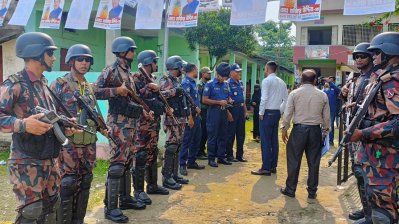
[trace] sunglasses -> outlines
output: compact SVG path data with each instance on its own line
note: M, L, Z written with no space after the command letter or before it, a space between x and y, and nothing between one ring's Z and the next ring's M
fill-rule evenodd
M51 57L54 55L54 50L47 50L45 51L48 56Z
M79 62L84 62L82 61L89 62L91 63L92 61L93 60L89 57L79 56L81 57L77 57L75 60Z
M369 56L361 54L358 54L353 57L356 59L360 59L358 58L362 59L365 59Z

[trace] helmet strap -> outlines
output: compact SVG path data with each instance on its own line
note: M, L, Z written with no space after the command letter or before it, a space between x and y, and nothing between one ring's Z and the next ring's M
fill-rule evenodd
M383 52L381 52L381 67L383 67L387 66L387 65L389 61L392 57L391 55L388 55Z
M51 72L52 71L52 67L49 66L45 61L44 57L44 53L40 56L39 60L41 64L41 65L45 66L47 72Z

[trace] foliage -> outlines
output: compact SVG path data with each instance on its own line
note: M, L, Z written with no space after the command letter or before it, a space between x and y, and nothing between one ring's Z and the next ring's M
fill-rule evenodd
M372 16L370 17L370 21L365 24L366 25L372 26L376 26L378 30L382 30L383 26L383 24L388 24L390 23L390 19L394 16L396 17L399 16L399 0L396 0L395 11L391 12L385 13L381 16ZM399 31L398 29L397 31Z
M292 22L282 23L278 23L273 21L269 21L256 27L256 32L260 40L260 48L258 49L258 53L263 56L272 60L276 61L280 64L288 68L292 68L293 66L292 62L293 50L293 46L295 41L294 37L290 35L291 28L292 26Z
M198 22L198 26L196 27L186 29L185 36L192 50L196 49L197 45L207 48L211 57L216 57L216 63L231 50L240 51L250 56L254 54L258 43L255 37L254 26L230 26L230 9L221 9L221 10L212 12L204 12L199 14ZM214 68L214 65L210 66Z

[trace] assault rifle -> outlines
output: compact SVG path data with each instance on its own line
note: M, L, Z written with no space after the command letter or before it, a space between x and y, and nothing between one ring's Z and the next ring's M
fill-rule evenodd
M91 120L93 120L97 128L97 131L106 130L108 133L108 128L103 118L100 114L100 112L96 113L93 110L86 102L80 94L79 92L75 92L75 94L74 95L77 100L78 103L83 110L86 111ZM107 138L111 141L117 146L119 146L119 145L115 139L112 136L108 135Z
M39 120L41 121L50 124L54 125L53 126L54 133L57 138L57 139L63 146L68 145L69 141L64 134L61 129L59 125L59 123L63 124L66 127L70 127L90 133L92 134L96 134L89 130L85 126L78 124L74 121L67 117L63 115L59 115L54 111L48 110L39 106L37 106L33 109L36 114L42 113L45 115Z
M363 102L356 111L356 113L353 118L351 122L346 130L346 134L343 137L335 153L328 163L330 167L335 161L342 152L343 148L349 143L350 139L352 136L354 131L359 125L363 120L365 115L366 115L368 108L368 107L378 92L381 87L382 84L387 77L385 77L386 74L391 72L393 70L391 65L382 73L382 74L378 76L378 82L373 84L369 93L366 97Z

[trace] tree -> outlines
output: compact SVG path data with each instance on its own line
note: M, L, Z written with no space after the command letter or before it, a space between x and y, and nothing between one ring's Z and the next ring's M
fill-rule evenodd
M213 68L221 58L227 54L229 50L239 51L251 56L255 53L256 48L258 44L255 37L254 26L230 26L230 9L222 9L214 12L205 12L199 14L198 23L197 27L186 29L185 36L191 49L194 50L197 45L207 48L211 57L216 57L216 63L210 66Z
M272 60L276 61L280 64L288 68L293 68L292 60L293 52L293 45L295 41L294 37L290 35L292 24L291 22L283 23L277 23L273 21L269 21L256 27L256 32L260 40L260 48L258 49L258 53L263 56Z

